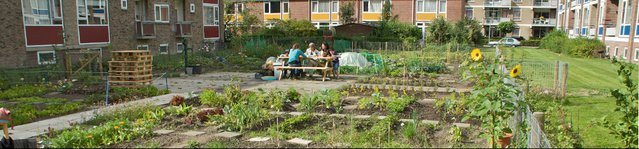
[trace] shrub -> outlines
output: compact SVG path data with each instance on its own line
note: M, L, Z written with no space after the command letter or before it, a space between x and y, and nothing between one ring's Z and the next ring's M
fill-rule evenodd
M55 86L49 85L20 85L22 86L17 86L6 90L1 92L0 93L0 99L10 99L15 98L26 97L37 96L45 94L55 90L56 88Z
M566 46L569 42L569 38L567 37L565 32L560 30L554 30L547 34L546 35L545 37L541 39L540 44L540 48L548 49L556 53L568 53L568 51L566 51L567 46Z
M172 106L176 106L180 105L184 103L185 99L183 96L175 95L177 96L173 96L171 99L170 103Z
M540 44L540 48L545 48L557 53L568 54L575 56L584 57L589 57L593 55L594 51L604 49L605 44L597 39L590 39L581 37L573 39L569 39L564 31L555 30L549 33L542 39Z
M594 51L599 50L601 50L605 48L605 44L600 41L601 40L595 39L591 39L579 37L579 38L572 39L569 41L571 41L569 45L570 49L569 53L574 56L585 57L590 57L592 56Z
M481 44L484 37L482 33L482 27L478 21L471 19L465 18L455 23L451 31L452 40L456 43L477 44Z
M394 99L390 101L389 101L387 106L388 110L395 113L399 113L404 111L406 107L416 101L415 100L413 97L402 96L402 97Z
M225 106L224 111L224 115L215 115L211 117L211 121L215 124L220 124L224 128L228 130L237 131L242 131L247 128L251 127L257 123L269 117L269 112L261 107L261 106L254 103L238 103L240 104L235 104L231 106Z
M426 42L431 43L439 44L443 44L449 42L450 38L450 33L449 33L451 26L443 17L437 17L427 29L428 31L427 30Z
M202 92L199 97L201 105L202 104L207 105L213 107L222 107L226 105L231 102L227 99L229 98L225 98L222 96L218 95L218 93L213 90L211 90L207 89Z
M521 41L521 46L539 46L541 41L542 40L538 40L531 39L527 40Z

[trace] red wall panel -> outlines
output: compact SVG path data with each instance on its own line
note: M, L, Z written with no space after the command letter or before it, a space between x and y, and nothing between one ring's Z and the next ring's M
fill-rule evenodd
M205 3L218 4L218 0L204 0L203 2Z
M63 44L64 42L62 31L62 26L27 26L25 27L26 31L27 45L31 46L36 45L46 45L59 44Z
M219 36L219 27L217 26L204 26L204 37L207 38L218 38Z
M79 26L80 39L80 43L100 43L109 42L109 30L108 26Z

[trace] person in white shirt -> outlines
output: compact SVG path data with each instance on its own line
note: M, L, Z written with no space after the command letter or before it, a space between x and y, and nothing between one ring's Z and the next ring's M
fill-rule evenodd
M306 50L305 54L310 57L315 57L319 56L319 52L314 46L315 44L314 43L310 43L309 46L310 47Z

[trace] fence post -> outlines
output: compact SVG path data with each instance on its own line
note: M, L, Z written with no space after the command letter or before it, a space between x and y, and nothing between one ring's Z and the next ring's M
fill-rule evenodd
M545 117L544 118L545 113L543 112L534 112L533 115L537 122L538 122L540 130L543 132L544 131L544 127Z
M563 82L561 94L562 100L565 99L566 91L567 84L568 74L568 64L566 63L564 63L564 69L563 76L563 80L562 80Z
M109 104L108 105L109 101L109 89L110 87L109 82L109 78L107 75L106 84L106 88L105 101L105 105L108 106Z
M555 98L559 97L558 96L558 92L559 86L558 82L559 76L559 62L557 59L555 62L554 72L553 87L553 91L555 92L554 95L555 93Z

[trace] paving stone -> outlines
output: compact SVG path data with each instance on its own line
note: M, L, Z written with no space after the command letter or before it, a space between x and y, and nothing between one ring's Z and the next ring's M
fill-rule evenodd
M335 117L346 117L346 115L344 114L332 114L328 116Z
M359 119L366 119L372 117L369 115L357 115L352 118Z
M293 139L286 141L293 144L296 144L308 146L311 143L313 142L309 140L306 140L298 138L293 138Z
M252 142L261 142L270 140L270 137L253 137L255 138L251 138L247 141Z
M300 106L301 104L300 103L296 103L296 104L291 105L296 108Z
M304 112L290 112L289 114L294 116L298 116L304 114Z
M386 118L386 116L378 116L378 120L379 118L380 120Z
M273 114L280 115L285 114L285 112L282 112L273 111L269 112L269 114Z
M348 105L343 107L345 111L346 110L353 110L357 109L358 106L356 105Z
M361 98L363 97L357 96L350 96L348 97L347 97L343 100L347 101L351 101L356 102Z
M317 116L324 116L328 114L324 113L312 113L312 115Z
M183 135L194 137L205 133L206 132L194 131L189 131L181 133Z
M175 130L171 130L162 129L154 131L155 134L162 135L173 133Z
M453 123L453 125L454 125L461 128L469 128L470 126L470 124L464 123Z
M428 120L423 120L420 122L427 124L438 124L439 122L440 121Z
M351 144L349 143L336 143L331 146L336 147L346 148L351 146Z
M436 101L436 99L424 99L417 101L417 102L423 105L427 105L434 104Z
M241 136L242 135L241 133L233 132L220 132L222 133L218 133L213 136L219 137L230 138L237 138Z
M405 122L413 122L413 119L401 119L398 121Z

